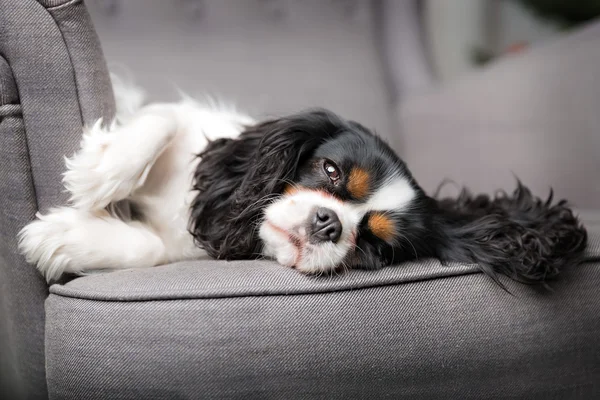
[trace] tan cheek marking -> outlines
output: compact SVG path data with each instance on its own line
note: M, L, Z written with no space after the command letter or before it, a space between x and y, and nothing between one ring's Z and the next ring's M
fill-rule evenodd
M371 232L376 236L384 240L389 242L394 238L396 231L393 221L389 218L382 214L377 213L370 215L368 222L368 226Z
M286 185L283 191L283 194L286 195L291 195L297 192L298 191L297 187L293 186L288 184L289 185Z
M357 199L361 199L365 197L368 193L370 188L370 177L368 172L361 168L356 167L351 170L348 179L347 188L350 193L353 197Z

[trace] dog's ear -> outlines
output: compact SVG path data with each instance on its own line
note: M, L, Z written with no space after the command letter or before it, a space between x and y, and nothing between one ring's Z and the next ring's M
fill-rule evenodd
M247 130L242 136L242 140L247 136L257 137L258 141L254 146L253 157L250 161L252 168L245 175L240 188L241 193L254 197L256 191L266 194L280 193L285 185L295 178L299 166L317 147L343 130L346 123L334 114L325 110L313 110L290 116L265 122Z
M473 197L465 189L457 199L445 199L438 201L434 228L439 234L439 242L438 256L444 260L477 263L481 269L503 287L498 280L497 272L523 283L539 283L555 277L563 267L575 264L582 260L587 240L587 232L564 200L553 205L551 192L547 200L542 200L532 195L529 189L519 182L512 195L501 192L494 197L483 195Z
M199 156L201 160L194 176L194 188L197 192L191 208L190 230L197 244L208 252L212 257L226 259L259 257L261 248L256 232L264 206L282 192L285 186L295 180L299 165L320 145L343 130L346 123L334 114L325 110L313 110L287 117L271 120L249 127L236 139L221 139L211 142Z

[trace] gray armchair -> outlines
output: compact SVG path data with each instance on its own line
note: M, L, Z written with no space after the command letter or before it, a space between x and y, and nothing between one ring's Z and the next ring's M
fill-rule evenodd
M512 294L506 293L479 272L476 265L443 265L430 258L372 272L358 270L336 277L315 279L266 261L228 262L205 260L81 277L48 287L39 274L16 252L17 232L40 210L65 203L60 181L64 157L78 147L82 124L114 114L114 102L104 58L84 4L77 0L0 0L0 387L4 399L50 399L309 398L561 398L594 398L600 396L600 214L591 212L583 215L591 236L584 265L569 269L547 290L505 282ZM414 105L402 105L399 115L408 135L424 130L418 111L426 97ZM600 43L596 30L579 40L582 46ZM451 95L435 96L432 104L451 100ZM509 68L520 68L529 61L526 56Z

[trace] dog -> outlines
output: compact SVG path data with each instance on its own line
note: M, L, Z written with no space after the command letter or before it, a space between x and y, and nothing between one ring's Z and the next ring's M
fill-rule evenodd
M237 111L203 105L188 98L178 103L159 103L134 108L107 125L99 121L84 132L80 150L65 162L64 186L70 194L70 205L50 210L23 228L19 236L19 247L29 263L35 264L48 281L55 280L65 273L86 274L92 271L147 267L208 256L222 260L266 258L308 274L324 274L352 268L377 269L411 260L434 257L444 262L475 263L498 283L499 273L522 283L538 283L556 277L563 267L581 261L587 238L586 230L564 200L554 204L552 194L545 200L536 197L519 181L513 195L504 194L472 196L466 189L454 200L427 196L406 165L384 141L360 124L323 109L310 110L289 116L259 121Z

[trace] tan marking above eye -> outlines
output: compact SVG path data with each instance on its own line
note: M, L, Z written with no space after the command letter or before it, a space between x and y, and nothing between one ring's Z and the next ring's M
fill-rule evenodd
M394 222L388 217L380 213L375 213L369 216L368 223L369 230L376 236L388 242L392 240L396 234L396 230Z
M369 193L370 187L370 177L369 173L365 170L358 167L353 167L348 177L348 181L346 186L348 191L353 197L357 199L361 199L365 197Z

